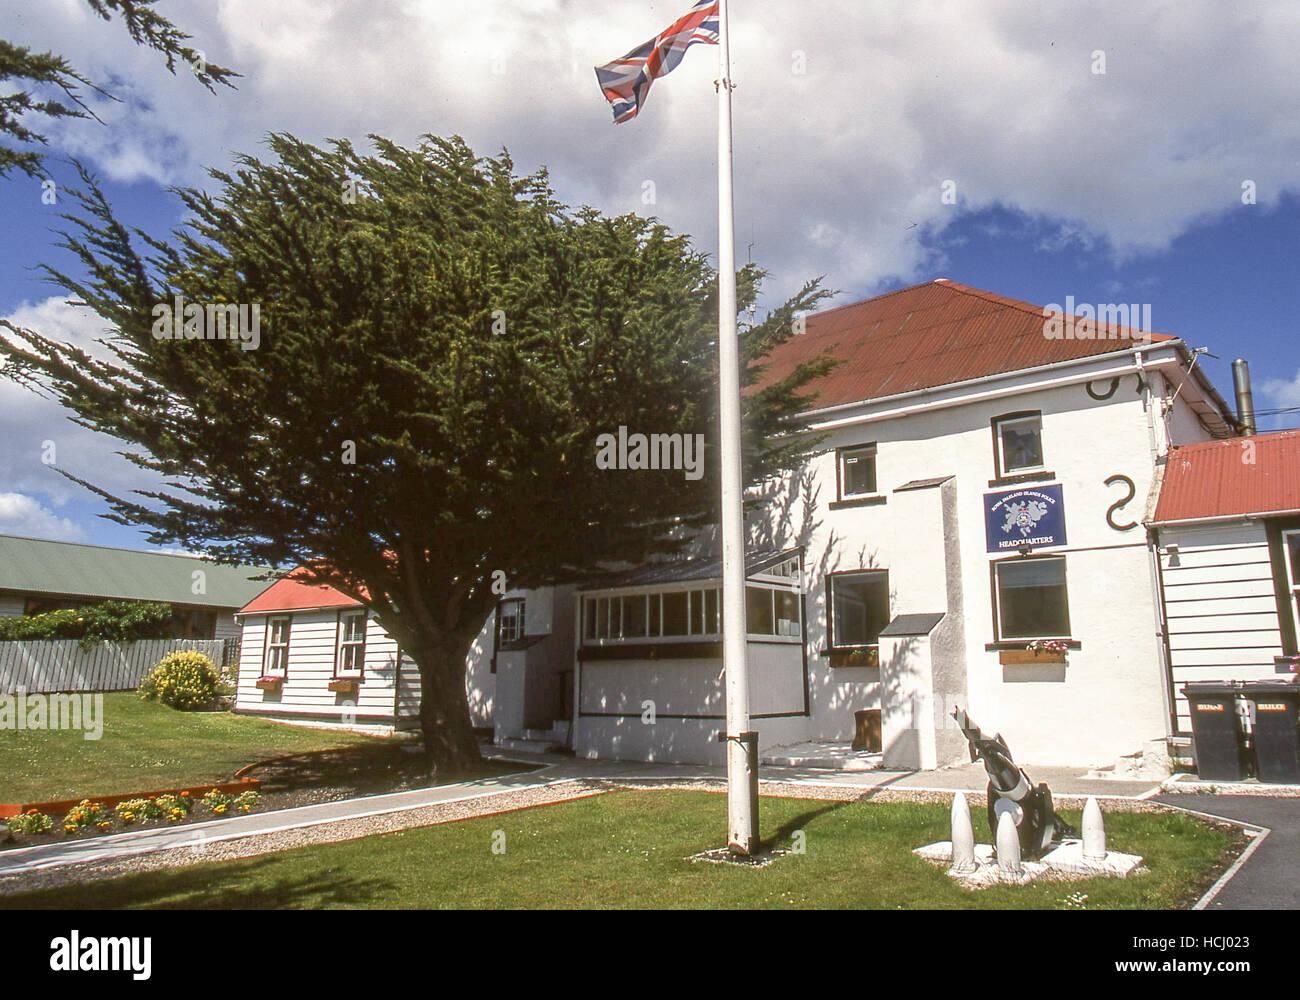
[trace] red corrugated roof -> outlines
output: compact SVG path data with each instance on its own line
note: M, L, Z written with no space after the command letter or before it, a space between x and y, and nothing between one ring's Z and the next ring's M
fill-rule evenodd
M360 606L360 602L327 585L306 583L297 578L308 572L304 567L298 567L286 577L277 581L241 609L238 614L262 614L298 610Z
M815 409L873 399L1132 348L1133 339L1048 339L1044 333L1045 318L1041 307L940 279L809 316L804 333L790 338L763 361L768 367L758 389L790 373L796 366L828 351L844 362L808 388L817 394ZM1174 340L1169 335L1153 334L1149 340Z
M1156 522L1179 521L1226 516L1300 510L1300 431L1292 430L1233 439L1193 444L1173 449L1167 461L1154 518Z

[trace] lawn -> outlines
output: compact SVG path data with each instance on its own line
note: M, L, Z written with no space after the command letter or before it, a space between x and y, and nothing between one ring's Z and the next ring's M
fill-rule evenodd
M940 869L910 854L912 847L947 838L948 807L940 805L826 802L771 798L762 799L762 832L766 841L790 848L796 831L802 831L807 853L785 856L763 871L685 861L688 856L719 845L725 822L725 799L701 791L621 791L576 801L335 844L306 847L248 859L141 874L0 898L0 908L349 908L869 908L874 909L1071 908L1065 897L1083 892L1087 909L1157 909L1189 906L1208 885L1235 836L1179 813L1108 814L1109 847L1144 854L1150 872L1124 880L1102 879L967 891L954 884ZM988 825L975 811L976 835L985 840Z
M374 737L302 728L225 713L187 713L139 699L133 692L104 694L103 733L99 740L85 740L80 730L0 730L0 802L55 800L87 795L150 790L228 780L240 767L272 756L377 742Z

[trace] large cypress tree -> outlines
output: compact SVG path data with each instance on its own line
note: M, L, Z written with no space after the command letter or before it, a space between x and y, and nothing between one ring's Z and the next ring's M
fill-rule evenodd
M115 519L148 527L152 542L178 544L230 561L312 567L313 574L364 600L418 665L423 683L422 726L433 765L458 773L479 760L465 693L465 656L504 586L532 589L613 561L632 562L673 550L683 531L712 518L718 493L711 447L700 480L678 471L602 470L597 465L598 437L619 431L716 436L716 276L705 256L654 220L568 209L555 200L544 172L518 177L507 154L481 160L460 140L427 137L414 149L375 138L376 153L364 156L343 140L321 149L286 135L273 135L268 159L241 158L234 173L211 172L216 194L179 190L190 217L168 240L125 229L88 173L62 244L80 260L79 273L47 268L48 276L109 323L108 362L9 323L0 343L11 376L54 393L81 423L139 447L128 458L169 478L167 488L132 499L78 480L109 502ZM747 398L747 472L752 482L793 465L806 446L791 418L808 403L802 388L832 363L820 359ZM792 319L827 294L814 281L744 334L745 380L755 383L760 355L792 334ZM175 306L242 306L259 314L256 339L190 339L213 331L207 314L162 339ZM752 301L762 274L751 266L740 275L742 309Z

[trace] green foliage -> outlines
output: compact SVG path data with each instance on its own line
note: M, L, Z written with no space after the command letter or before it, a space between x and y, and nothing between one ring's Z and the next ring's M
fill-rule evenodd
M145 700L156 700L171 707L182 710L201 709L210 704L215 696L218 682L217 670L208 657L196 651L183 650L167 654L141 682L138 688L138 695Z
M216 815L223 816L228 814L234 802L233 797L217 789L212 789L202 798L202 803Z
M85 645L101 641L126 642L142 639L165 638L170 635L173 614L171 606L165 603L108 600L94 605L78 608L57 610L36 615L0 618L0 640L30 640L81 639Z
M190 814L192 804L190 796L186 792L178 795L168 794L159 795L154 801L161 815L165 817L170 822L178 822Z
M141 821L160 818L164 815L163 810L154 799L146 798L138 798L120 802L115 809L115 813L124 825L130 825L137 821Z
M17 380L52 392L88 426L139 446L127 457L166 478L168 486L137 503L74 478L106 500L119 521L147 525L151 541L197 549L224 560L277 566L307 564L345 593L361 594L422 670L426 731L449 734L432 752L478 757L464 696L464 655L496 601L492 576L503 572L512 588L530 588L679 550L690 530L717 520L717 275L691 241L650 219L569 209L554 198L545 171L519 177L508 154L481 159L461 140L426 137L413 149L375 137L376 154L363 156L344 140L322 149L286 135L272 135L268 160L242 157L235 173L210 172L218 192L179 191L190 218L171 240L158 240L121 226L91 175L64 242L90 277L47 269L48 276L109 323L114 357L106 361L1 320L0 352ZM802 390L832 363L821 357L746 399L746 476L753 484L792 465L811 446L794 417L807 406ZM705 437L704 478L688 480L682 470L612 471L596 467L599 438L624 426L634 433ZM246 351L238 340L155 338L155 305L170 309L177 294L187 303L260 306L260 346ZM763 353L792 335L791 319L827 295L815 280L742 336L747 385L759 378ZM753 301L763 272L748 267L739 278L741 311Z
M49 832L53 826L53 821L50 816L35 809L31 809L26 812L9 818L7 822L8 829L13 833L22 834L39 834Z
M63 823L63 830L70 835L88 829L95 829L101 831L107 830L112 826L111 815L101 803L83 799L66 814Z
M77 72L64 58L51 52L39 53L0 38L0 84L17 83L19 90L0 97L0 133L24 146L44 146L47 138L25 124L34 114L48 118L99 118L85 102L82 86L105 98L112 96ZM179 61L211 92L217 83L232 87L231 79L240 75L218 65L207 63L200 52L187 44L190 37L153 9L154 0L85 0L95 14L107 22L117 12L133 41L163 54L168 70L174 74ZM16 167L30 176L39 176L43 155L36 149L17 149L0 145L0 178Z
M247 813L261 808L263 804L262 798L259 792L255 790L249 790L239 794L233 801L233 806L236 811L240 813Z

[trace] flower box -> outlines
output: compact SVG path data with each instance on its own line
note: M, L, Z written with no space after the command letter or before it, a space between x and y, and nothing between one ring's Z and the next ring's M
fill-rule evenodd
M1066 653L1062 651L1046 651L1017 649L999 650L999 662L1004 665L1055 663L1066 663Z
M285 680L282 676L261 676L255 683L256 688L262 690L279 690Z
M879 650L877 646L848 650L834 651L830 652L830 664L831 668L846 667L879 667Z
M359 683L357 678L333 678L328 683L328 690L335 693L352 694L357 694Z

